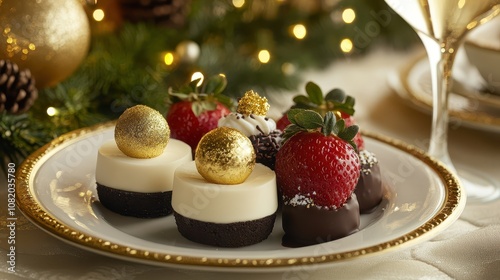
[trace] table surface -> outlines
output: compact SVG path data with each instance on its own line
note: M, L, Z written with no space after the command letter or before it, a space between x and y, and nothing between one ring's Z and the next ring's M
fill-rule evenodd
M3 176L0 191L1 196L0 223L0 279L154 279L162 277L173 279L253 279L330 279L425 279L500 279L500 200L481 204L468 204L460 218L454 224L431 240L413 247L391 253L341 264L331 268L306 271L299 270L282 273L244 274L188 271L138 264L98 255L65 243L40 230L19 215L16 232L16 274L9 273L6 263L8 245L6 241L9 233L6 224L6 180ZM410 108L391 89L387 82L387 74L403 66L416 51L398 52L380 48L363 57L342 59L325 69L304 72L304 81L315 81L323 90L339 87L356 98L356 119L361 128L401 140L424 149L430 134L431 115ZM456 164L480 169L494 180L500 183L500 134L476 130L458 125L452 125L449 132L449 148L452 159ZM276 117L292 103L288 93L276 93L270 99L273 110Z

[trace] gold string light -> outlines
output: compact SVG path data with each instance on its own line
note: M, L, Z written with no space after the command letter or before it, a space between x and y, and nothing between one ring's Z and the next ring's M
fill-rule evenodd
M271 57L270 52L268 50L264 49L262 50L260 50L258 54L258 58L260 62L265 64L269 62Z
M292 33L294 36L296 38L300 40L305 38L307 34L307 30L305 26L302 24L297 24L292 27Z
M342 20L347 24L353 23L356 17L356 15L355 11L351 8L346 8L348 9L344 9L342 13Z
M244 6L245 2L245 0L233 0L232 3L235 8L242 8Z
M341 11L339 22L346 24L350 24L354 22L356 19L356 13L354 9L350 8L347 8ZM347 54L353 52L354 48L354 44L352 40L349 38L344 38L340 41L339 45L339 49L340 48L342 52Z
M105 14L104 10L100 9L95 9L92 14L93 19L98 22L102 21L104 19L105 15Z
M340 48L344 53L348 53L352 52L353 48L353 44L352 42L349 38L345 38L341 40L340 44Z
M197 82L197 87L202 85L204 79L204 75L200 72L194 72L191 77L191 81L193 81L197 79L200 79L198 83Z
M58 110L56 108L52 107L48 107L46 111L46 112L48 116L52 117L58 114Z
M174 59L174 54L171 52L166 52L163 57L163 60L166 65L169 66L173 65L175 58Z

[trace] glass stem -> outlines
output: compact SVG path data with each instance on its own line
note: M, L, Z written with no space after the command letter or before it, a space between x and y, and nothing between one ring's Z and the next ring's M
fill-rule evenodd
M455 172L455 169L449 156L447 142L448 144L448 105L449 91L451 87L451 72L454 60L459 44L447 44L439 42L423 34L419 34L427 53L430 64L430 68L432 87L433 105L431 134L430 139L429 154L442 162Z

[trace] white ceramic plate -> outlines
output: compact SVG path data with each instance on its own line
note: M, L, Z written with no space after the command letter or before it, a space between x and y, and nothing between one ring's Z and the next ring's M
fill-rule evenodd
M387 192L381 204L372 214L362 215L360 231L345 238L317 245L300 248L286 248L281 245L281 220L278 216L274 230L268 239L259 244L241 248L218 248L196 244L185 239L178 233L172 216L154 219L142 219L120 216L109 211L101 206L96 196L94 173L97 151L100 144L113 137L113 122L65 134L43 147L27 158L18 171L17 201L19 209L36 225L57 237L76 246L109 256L136 262L190 269L249 271L280 271L294 267L306 269L330 266L343 261L351 261L407 247L429 239L446 228L459 217L465 205L465 195L457 180L447 169L418 149L400 142L370 134L365 134L366 148L378 155Z
M484 85L498 96L500 95L500 72L498 66L500 62L500 49L498 49L498 39L493 39L494 37L498 38L498 30L496 35L488 34L489 36L493 37L489 44L484 44L478 43L473 40L469 40L464 43L464 49L470 62L473 67L476 67L481 76L482 76ZM500 25L500 20L496 19L496 31Z
M500 132L500 97L495 95L483 93L472 92L462 85L457 80L449 97L449 111L450 121L458 125L462 124L469 127L494 132ZM432 97L430 77L428 60L425 56L420 55L415 58L410 60L408 64L400 70L389 75L389 82L398 95L415 108L428 113L432 112Z

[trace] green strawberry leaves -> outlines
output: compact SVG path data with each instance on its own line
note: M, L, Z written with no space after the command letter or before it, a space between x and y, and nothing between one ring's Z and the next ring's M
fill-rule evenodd
M227 85L227 80L225 76L221 75L216 75L208 79L205 84L202 85L202 92L211 93L215 95L222 94Z
M196 117L204 112L214 110L217 108L217 102L221 103L230 109L234 108L234 100L223 93L227 85L227 80L225 76L221 75L216 75L209 78L203 83L199 85L201 78L192 81L176 90L169 88L169 94L170 98L167 102L167 107L169 107L173 104L180 101L190 101L192 104L192 110Z
M302 128L307 129L316 129L322 126L323 122L323 119L321 115L315 111L309 110L291 109L287 116L289 118L290 122L297 125Z
M200 116L203 112L207 111L211 111L216 109L217 108L217 104L215 102L207 101L195 101L197 102L192 102L191 107L192 110L195 116Z
M340 89L337 88L332 90L327 93L324 99L327 104L328 104L327 107L333 107L333 109L338 111L343 112L351 116L355 113L354 107L355 103L355 99L352 97L348 95L346 95L344 91Z
M227 79L222 75L214 75L206 80L205 82L200 85L198 85L202 79L200 78L191 81L187 84L181 86L176 92L171 92L175 95L181 95L186 96L194 93L199 94L208 94L217 95L222 94L227 85Z
M308 82L305 87L307 93L310 101L314 104L318 105L322 105L322 104L324 100L322 91L318 85L312 82Z
M326 112L324 119L317 111L302 109L290 109L287 116L291 123L285 130L283 134L284 141L286 141L298 132L305 131L311 132L320 131L324 136L335 135L352 145L357 152L357 147L353 140L360 128L356 125L346 127L344 119L337 120L334 113L330 111Z
M357 125L353 125L348 127L338 132L338 136L343 139L346 140L352 140L356 135L359 131L359 127ZM343 120L342 121L343 123Z
M327 111L339 111L352 116L355 112L354 107L355 103L355 99L350 96L345 94L343 90L337 88L330 90L325 96L319 86L311 81L306 84L305 89L307 95L297 95L293 97L294 104L291 108L295 108L310 109L316 111L324 116Z

